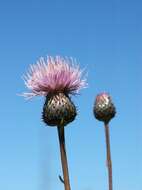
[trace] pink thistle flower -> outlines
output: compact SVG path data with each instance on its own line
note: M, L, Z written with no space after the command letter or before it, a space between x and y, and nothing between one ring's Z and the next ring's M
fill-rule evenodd
M42 116L43 122L49 126L57 126L58 132L62 165L64 178L65 179L61 181L64 182L65 190L70 189L70 184L68 170L68 166L65 145L64 126L71 122L76 118L77 112L76 108L69 95L78 93L80 89L86 86L86 80L81 78L83 73L79 66L75 64L77 62L71 58L64 58L57 56L55 57L47 57L47 59L42 58L38 61L36 65L31 65L28 73L24 76L25 84L31 92L21 94L27 98L31 98L35 96L45 96L45 102L43 107Z
M31 98L35 96L46 96L50 94L54 94L60 92L61 92L65 94L74 94L78 93L80 89L86 86L86 80L81 78L83 73L80 69L75 60L71 58L64 58L57 56L55 57L47 57L47 59L41 58L37 62L37 64L33 65L31 65L29 71L24 77L25 84L30 91L32 92L24 93L22 95L27 98Z

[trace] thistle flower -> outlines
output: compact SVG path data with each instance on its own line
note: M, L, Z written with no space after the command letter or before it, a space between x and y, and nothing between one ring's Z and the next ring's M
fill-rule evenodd
M60 92L61 92L65 94L77 94L81 88L85 87L86 85L86 81L85 79L81 79L82 75L82 72L74 59L70 58L64 58L57 56L55 57L47 57L47 59L41 58L40 58L39 62L38 60L36 65L31 65L28 73L24 76L25 82L25 84L30 91L31 89L31 92L27 93L23 93L23 94L26 98L30 98L36 96L46 96L50 94L54 94Z
M112 167L111 154L110 143L109 126L108 124L111 119L115 116L116 112L116 110L113 103L111 98L109 94L107 93L102 93L98 95L97 95L93 109L94 115L96 118L97 119L104 122L105 133L106 143L107 160L108 174L108 178L109 190L113 190L112 175Z
M27 98L31 98L35 96L45 96L46 98L43 108L42 116L43 120L47 125L52 126L57 126L60 147L62 167L63 170L64 180L60 176L60 180L64 183L65 190L70 190L70 186L68 168L66 152L65 144L64 127L66 125L74 120L76 116L76 108L70 97L71 94L78 94L80 89L86 86L86 82L85 79L82 79L82 71L80 70L78 65L75 65L76 61L71 58L63 58L58 56L56 57L48 57L46 60L42 58L38 61L36 65L32 65L28 73L24 76L25 84L30 91L27 93L23 93L23 96Z
M74 94L78 94L79 90L84 87L85 87L86 83L85 79L82 79L82 71L80 70L78 65L75 65L76 61L74 59L70 58L63 58L58 56L56 57L48 57L46 61L43 57L38 61L36 65L31 65L30 68L29 72L24 76L25 82L25 84L30 91L31 89L31 92L25 93L22 94L27 98L31 98L35 96L45 96L46 98L45 104L44 104L42 117L44 122L49 125L52 126L56 126L60 125L62 119L64 126L75 119L76 113L76 108L71 99L69 95Z

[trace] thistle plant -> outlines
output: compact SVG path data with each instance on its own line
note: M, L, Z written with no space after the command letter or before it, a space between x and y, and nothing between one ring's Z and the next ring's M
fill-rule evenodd
M106 144L107 160L108 176L109 190L113 190L112 172L112 167L111 154L110 143L109 126L109 121L115 116L116 112L114 105L111 98L109 94L105 93L100 93L102 94L97 95L94 106L93 110L94 114L94 115L99 121L103 121L104 123L105 130Z
M75 60L71 58L64 58L58 56L54 57L48 57L47 59L41 58L35 65L31 65L28 73L24 76L25 84L30 91L31 92L23 93L23 96L27 98L31 98L35 96L45 96L45 102L43 108L42 116L43 122L49 126L57 126L58 131L61 159L63 174L64 180L59 176L61 181L64 183L65 190L71 190L70 185L68 168L67 157L66 153L64 127L75 119L77 112L76 107L72 101L70 96L78 93L80 89L86 86L86 80L82 78L83 73L80 69Z

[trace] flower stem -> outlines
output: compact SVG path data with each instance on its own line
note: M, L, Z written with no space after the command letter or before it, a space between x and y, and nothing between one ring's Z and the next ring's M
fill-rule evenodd
M64 130L64 126L58 126L58 134L60 147L60 151L61 157L62 167L64 179L64 184L65 190L71 190L70 185L69 176L68 167L67 158L65 144L65 139Z
M110 145L110 141L109 128L108 123L105 123L104 125L105 129L106 143L107 158L107 162L108 174L109 190L113 190L112 174L112 167L111 154Z

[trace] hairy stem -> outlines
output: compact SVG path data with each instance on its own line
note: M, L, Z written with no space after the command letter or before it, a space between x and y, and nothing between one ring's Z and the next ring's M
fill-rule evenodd
M110 142L109 127L107 123L105 123L104 127L105 125L105 130L106 144L107 159L108 176L109 190L113 190L112 174L112 164L111 157Z
M61 159L63 174L64 180L64 184L65 190L71 190L70 185L69 176L68 167L67 158L65 145L65 141L64 128L63 126L58 126L58 133L60 148Z

